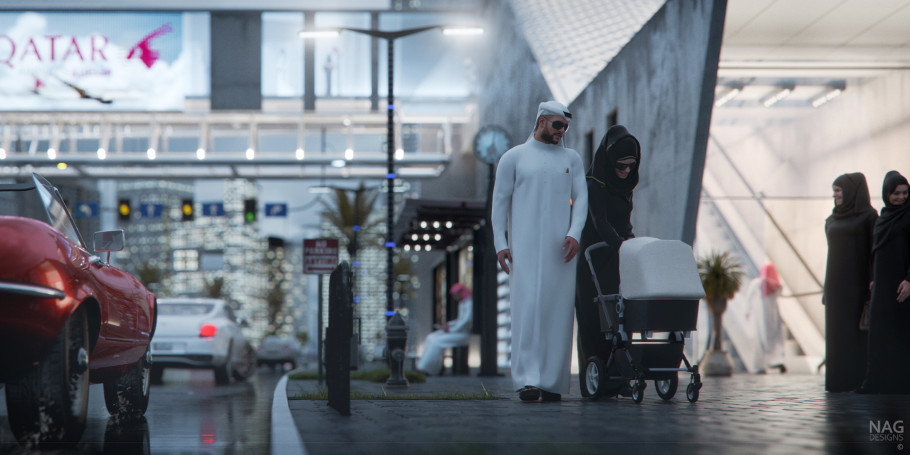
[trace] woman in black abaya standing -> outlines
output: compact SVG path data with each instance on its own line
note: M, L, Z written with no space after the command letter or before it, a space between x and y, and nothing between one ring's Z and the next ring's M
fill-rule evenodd
M592 262L598 276L598 281L604 294L617 294L619 285L619 247L624 240L634 237L631 219L633 191L638 183L641 154L639 141L621 125L615 125L608 130L595 153L593 162L587 174L588 206L588 217L581 236L580 253L593 244L604 241L610 246L592 253ZM582 396L589 396L586 386L584 370L587 358L596 353L607 354L611 348L600 331L599 313L594 301L596 291L586 259L577 260L576 313L578 329L577 347L580 367L583 371L579 374ZM617 388L607 393L615 395L620 392Z
M888 171L883 182L883 198L885 203L874 229L873 260L873 280L868 341L868 356L865 380L857 393L910 394L910 299L910 210L910 205L907 201L910 188L907 179L896 171Z
M878 214L871 205L869 192L866 180L862 172L840 175L833 183L834 210L826 220L825 229L828 245L828 252L823 299L825 305L826 361L825 389L830 392L852 391L861 385L865 373L867 342L867 332L858 327L864 304L870 297L869 285L872 280L872 258L873 230Z

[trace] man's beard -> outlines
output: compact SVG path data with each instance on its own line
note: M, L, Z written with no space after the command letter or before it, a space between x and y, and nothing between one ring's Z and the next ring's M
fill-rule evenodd
M542 133L542 139L543 137L545 143L556 145L558 145L560 139L556 139L554 134Z

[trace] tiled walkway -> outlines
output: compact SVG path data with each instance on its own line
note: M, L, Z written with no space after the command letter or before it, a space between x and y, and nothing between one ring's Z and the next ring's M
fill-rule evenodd
M518 400L508 377L488 378L474 376L429 378L425 384L413 384L402 392L379 384L352 381L352 390L431 395L438 392L482 393L483 389L504 399L460 401L428 400L352 400L350 417L342 417L323 401L293 400L299 391L317 389L316 381L289 381L287 389L291 413L307 451L314 455L334 453L468 453L523 454L556 453L729 454L910 453L904 423L910 423L910 396L877 396L825 393L822 375L754 375L742 374L727 378L703 378L704 385L697 403L688 403L684 390L689 378L681 376L679 391L673 401L660 400L649 381L643 403L635 404L630 398L614 398L592 401L581 398L573 376L572 392L556 403L523 403Z

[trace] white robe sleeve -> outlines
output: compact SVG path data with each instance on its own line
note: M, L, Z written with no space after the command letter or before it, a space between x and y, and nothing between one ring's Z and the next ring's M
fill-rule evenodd
M572 199L571 220L567 236L570 236L580 243L581 235L583 229L587 218L588 203L588 199L584 168L581 158L577 153L573 153L572 168L572 191L571 195Z
M515 183L515 164L514 153L506 152L501 158L497 168L492 199L492 204L491 219L494 237L494 245L497 253L509 247L506 234L512 203L512 195Z
M470 333L473 320L473 302L472 298L467 298L459 303L458 310L458 315L456 320L450 322L449 331L457 333Z

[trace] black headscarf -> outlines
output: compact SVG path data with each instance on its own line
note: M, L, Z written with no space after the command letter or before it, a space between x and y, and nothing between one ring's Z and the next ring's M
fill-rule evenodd
M838 177L834 180L833 185L841 187L843 196L841 205L835 205L831 216L837 219L841 219L855 216L874 209L871 205L871 200L865 176L861 173L856 173L844 174Z
M616 125L609 128L596 151L592 165L587 175L589 182L593 180L613 195L618 196L629 204L628 208L631 213L633 191L639 181L639 170L641 162L641 148L637 139L629 133L623 125ZM630 171L629 176L625 179L620 179L615 172L615 162L627 158L632 158L636 159L636 164Z
M891 240L893 226L910 211L910 200L901 205L894 205L889 202L889 195L900 185L906 185L910 186L906 178L896 171L892 170L887 173L884 179L883 184L882 195L885 205L882 209L880 215L874 228L874 239L873 252Z

